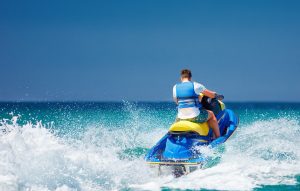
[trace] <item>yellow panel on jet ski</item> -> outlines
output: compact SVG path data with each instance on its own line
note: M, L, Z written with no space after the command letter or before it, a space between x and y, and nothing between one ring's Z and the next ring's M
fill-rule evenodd
M219 104L220 104L221 108L222 111L227 108L225 106L225 105L222 101L218 100Z
M170 127L169 131L174 132L185 132L192 131L196 132L201 135L203 136L207 136L209 132L209 127L207 123L208 122L200 123L196 123L188 121L180 121L175 123Z

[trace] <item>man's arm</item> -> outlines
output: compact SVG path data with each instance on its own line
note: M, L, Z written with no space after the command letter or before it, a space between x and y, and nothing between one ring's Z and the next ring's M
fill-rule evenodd
M205 96L206 96L210 98L215 98L219 100L223 100L224 98L224 96L216 93L216 92L206 89L202 92Z
M174 85L173 88L173 99L176 104L178 104L178 101L176 93L176 85Z
M210 98L215 98L216 92L206 89L202 92L205 96L206 96Z
M178 99L174 97L173 98L174 101L177 105L178 103Z

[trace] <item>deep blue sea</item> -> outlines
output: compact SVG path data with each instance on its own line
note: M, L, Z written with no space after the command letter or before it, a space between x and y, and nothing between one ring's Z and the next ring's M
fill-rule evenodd
M16 190L24 191L35 190L39 191L48 190L66 191L75 190L125 190L230 190L300 190L300 103L226 103L227 108L233 109L235 113L239 115L240 123L238 130L225 144L221 153L219 148L206 151L213 156L217 156L219 160L208 168L196 171L188 175L177 178L167 174L162 176L157 175L155 169L151 168L144 162L143 158L146 153L166 132L175 119L176 107L174 103L162 102L151 103L141 102L51 102L47 103L21 102L0 102L0 189L5 191Z

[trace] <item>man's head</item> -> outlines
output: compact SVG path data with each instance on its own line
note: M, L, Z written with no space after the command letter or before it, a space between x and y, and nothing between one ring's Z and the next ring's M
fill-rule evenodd
M190 70L188 69L185 69L181 70L181 81L186 80L191 80L192 74Z

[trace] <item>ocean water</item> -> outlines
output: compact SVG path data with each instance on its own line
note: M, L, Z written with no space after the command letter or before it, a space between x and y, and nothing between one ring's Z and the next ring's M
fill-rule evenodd
M212 150L206 149L207 154L220 158L218 162L205 169L198 170L186 176L175 178L171 175L157 176L156 171L145 164L143 158L147 151L165 134L172 123L176 114L176 106L172 103L163 102L159 103L148 103L122 102L118 103L98 102L73 102L23 103L1 102L0 107L0 190L8 191L13 190L39 190L55 190L59 191L80 190L199 190L300 190L300 103L226 103L227 107L232 109L240 116L240 124L238 129L235 133L225 144L221 153L219 148Z

